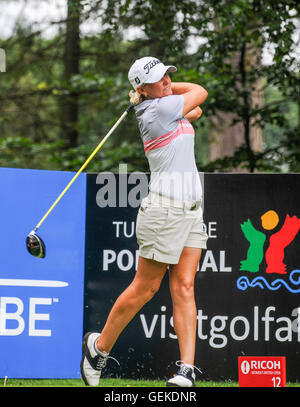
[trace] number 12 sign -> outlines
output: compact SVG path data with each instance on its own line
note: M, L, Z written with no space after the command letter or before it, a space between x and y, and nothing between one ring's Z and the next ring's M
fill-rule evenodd
M286 387L286 357L274 357L252 356L248 356L246 357L242 356L238 357L239 377L239 387Z

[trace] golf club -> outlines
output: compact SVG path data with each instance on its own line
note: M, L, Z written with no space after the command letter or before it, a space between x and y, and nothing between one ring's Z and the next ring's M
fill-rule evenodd
M88 158L75 175L61 193L45 214L32 231L28 235L26 238L26 246L29 253L34 256L40 258L44 258L46 255L46 247L41 237L39 237L36 233L41 225L52 211L57 204L65 194L74 182L101 148L106 141L113 132L124 119L130 111L134 106L134 104L130 104L126 110L98 145Z

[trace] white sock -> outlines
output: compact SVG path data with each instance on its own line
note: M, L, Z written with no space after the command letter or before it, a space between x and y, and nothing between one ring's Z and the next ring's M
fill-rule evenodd
M190 368L194 371L194 366L186 363L183 363L184 365Z

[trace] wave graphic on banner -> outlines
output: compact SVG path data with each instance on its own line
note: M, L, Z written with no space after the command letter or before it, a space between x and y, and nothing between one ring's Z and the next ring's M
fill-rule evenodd
M286 281L280 278L277 279L269 283L264 277L260 276L256 277L250 281L248 277L242 275L237 281L237 288L243 291L247 290L249 288L258 287L262 289L266 288L273 291L277 290L281 287L284 286L289 292L294 293L300 293L300 274L300 270L293 270L289 276L289 281L291 285ZM295 288L298 286L299 288Z

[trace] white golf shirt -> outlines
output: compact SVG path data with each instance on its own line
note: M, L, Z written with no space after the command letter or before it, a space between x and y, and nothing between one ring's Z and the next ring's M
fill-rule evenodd
M145 154L148 160L151 173L151 178L149 187L149 191L153 192L171 199L179 201L198 202L202 200L202 189L198 170L195 163L194 146L195 131L193 127L189 121L182 117L183 113L184 97L181 95L171 95L165 97L144 101L135 107L135 110L144 147Z

